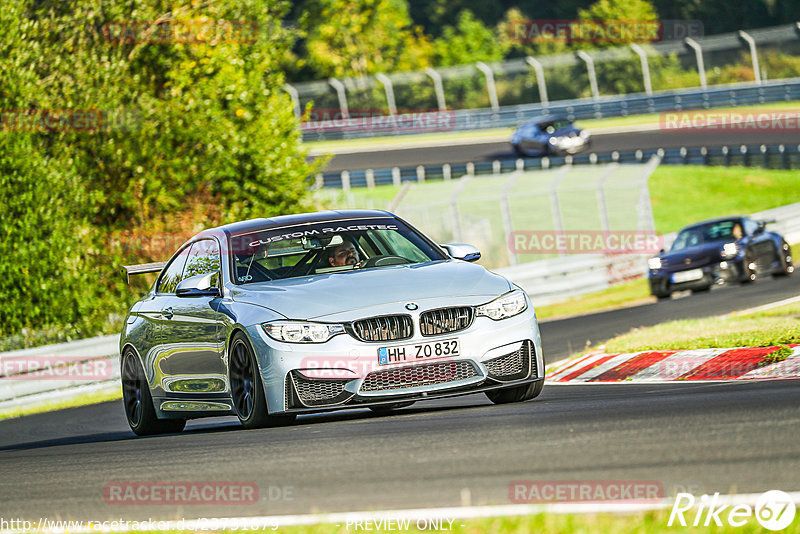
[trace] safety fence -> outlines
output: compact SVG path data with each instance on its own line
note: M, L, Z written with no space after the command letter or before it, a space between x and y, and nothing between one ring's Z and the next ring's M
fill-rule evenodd
M413 72L382 74L371 77L320 80L286 85L299 119L307 103L313 103L313 110L300 126L305 140L355 138L437 131L467 130L511 126L535 115L557 113L576 119L624 116L640 113L654 113L677 109L695 109L792 100L797 100L800 73L792 59L800 53L800 23L769 28L641 45L636 44L538 57L523 57L495 63L481 63ZM742 72L750 72L753 79L742 79Z

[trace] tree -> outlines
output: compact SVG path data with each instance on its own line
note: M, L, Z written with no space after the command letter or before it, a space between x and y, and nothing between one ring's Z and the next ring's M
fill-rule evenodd
M419 27L413 26L405 0L309 0L303 4L300 25L306 35L303 47L305 61L318 78L353 76L364 76L376 73L420 69L428 66L432 50L430 42Z

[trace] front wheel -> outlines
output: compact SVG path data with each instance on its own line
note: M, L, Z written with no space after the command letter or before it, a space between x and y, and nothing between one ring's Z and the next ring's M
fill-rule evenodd
M752 283L756 280L757 276L755 269L755 261L751 254L746 253L744 258L742 262L742 272L741 283L744 284Z
M517 402L521 402L533 399L539 395L543 389L544 383L544 379L530 384L519 386L492 390L485 392L486 396L495 404L501 404Z
M130 349L125 352L121 368L121 375L123 395L123 401L127 420L132 431L140 436L182 432L187 421L183 419L159 419L156 414L152 398L143 369L136 354Z
M294 416L270 416L268 412L264 389L259 370L255 358L254 353L246 336L240 332L234 335L230 348L230 379L231 393L235 411L243 427L247 429L251 429L290 423L294 420Z

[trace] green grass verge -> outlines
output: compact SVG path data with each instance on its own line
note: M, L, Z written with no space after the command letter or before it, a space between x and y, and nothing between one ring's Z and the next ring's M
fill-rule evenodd
M94 404L121 399L122 395L120 387L119 391L91 393L70 399L61 401L46 402L23 407L0 411L0 420L13 418L40 413L55 411L68 408Z
M492 136L510 136L514 127L477 130L420 134L413 134L397 136L383 136L360 139L330 140L324 141L310 141L303 144L306 148L322 152L328 150L378 147L382 146L391 147L400 143L429 142L468 139L475 139ZM591 129L610 128L660 123L660 114L643 114L624 117L619 117L600 119L581 120L577 122L580 127ZM715 108L715 112L735 111L739 112L796 109L800 102L780 102L768 104L748 106L720 108Z
M652 175L649 182L651 201L656 229L659 233L670 233L701 219L737 214L747 214L777 207L797 201L800 188L797 170L772 170L750 167L718 167L661 165Z
M761 347L800 343L800 321L796 316L794 307L788 311L770 310L771 315L720 316L698 319L675 320L644 328L639 328L605 342L605 351L609 353L655 350L673 350L739 347Z
M535 306L536 313L538 320L564 317L574 315L580 315L591 312L599 312L605 310L614 309L625 306L631 306L655 301L655 297L650 296L648 283L646 279L639 279L614 286L607 289L591 293L565 301L541 306Z

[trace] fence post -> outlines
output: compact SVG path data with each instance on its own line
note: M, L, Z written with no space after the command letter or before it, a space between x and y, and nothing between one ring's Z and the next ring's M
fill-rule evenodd
M747 43L749 47L751 55L752 63L753 68L755 77L755 82L762 85L762 80L760 71L756 45L755 41L752 36L744 31L740 30L738 33L739 37Z
M388 76L383 73L376 74L376 79L381 82L384 87L387 103L390 115L395 116L397 113L395 98L393 89L393 85L391 80Z
M446 104L441 75L434 69L429 67L425 69L425 72L433 81L436 94L438 107L440 111L446 111Z
M394 166L392 169L392 182L394 186L400 186L401 184L401 173L399 167Z
M367 188L372 189L375 187L375 183L374 170L372 169L367 169L365 172Z
M350 175L349 171L346 170L341 172L341 176L342 188L344 192L349 192L351 184L350 183Z
M418 165L416 169L417 181L419 183L424 183L426 178L425 167L421 165Z
M612 163L607 166L606 171L605 171L598 182L596 191L596 195L601 221L601 229L605 232L610 231L610 224L608 218L608 213L605 195L605 183L614 173L620 165L616 163Z
M564 233L563 220L560 208L558 193L558 187L560 183L566 176L570 170L572 166L564 164L560 169L551 183L550 194L551 208L554 230L557 236ZM559 250L558 255L565 255L565 250Z
M643 75L643 81L646 94L652 95L652 89L649 65L646 53L644 49L639 45L633 42L630 46L639 57L641 63Z
M696 59L699 74L701 87L706 90L707 86L703 57L701 45L696 41L690 37L686 37L684 42L695 51Z
M548 98L545 78L542 64L532 56L526 56L526 62L535 69L541 104L546 107L548 103Z
M637 211L639 216L638 229L648 231L655 231L655 227L651 203L649 195L649 187L648 185L649 179L652 174L660 164L662 159L660 155L653 155L645 166L642 174L640 178L640 195L639 206L637 206Z
M459 209L458 208L458 198L472 176L468 174L461 178L450 198L450 204L451 218L453 222L453 235L456 242L462 241L462 232Z
M503 187L501 194L501 209L504 231L506 238L506 245L509 251L509 264L514 265L518 264L517 254L513 248L509 245L513 230L514 232L512 213L509 201L509 193L523 173L521 172L514 172L506 182Z
M450 164L446 163L442 166L443 175L443 179L446 180L450 180L451 178L451 168Z
M476 62L476 68L483 72L486 80L489 100L492 110L497 111L499 108L499 104L494 76L490 67L485 62Z
M316 189L322 189L324 186L324 177L322 173L317 173L315 177L315 185Z
M299 119L302 117L300 106L299 96L298 92L295 87L290 84L285 83L283 87L287 92L290 96L292 103L295 116Z
M594 62L590 55L582 50L577 52L577 56L584 61L587 67L589 78L593 99L599 99L599 94L598 87L595 69Z
M345 87L343 83L339 80L335 78L329 78L329 84L336 90L339 104L342 115L345 119L349 118L349 111L346 94Z

